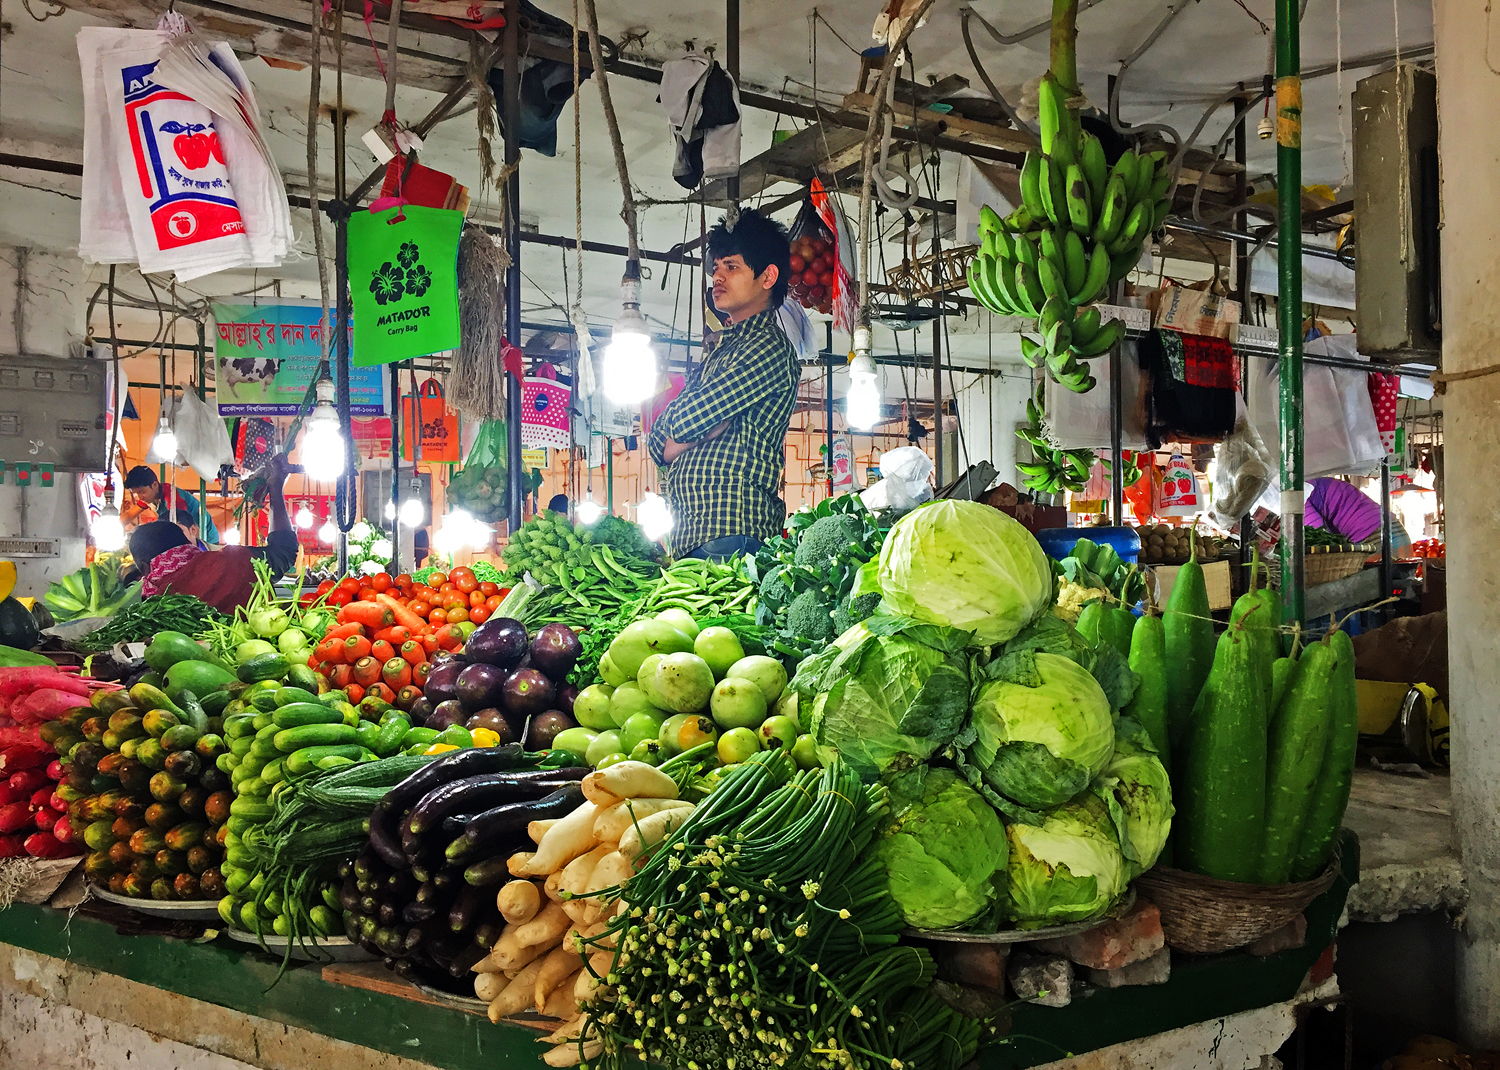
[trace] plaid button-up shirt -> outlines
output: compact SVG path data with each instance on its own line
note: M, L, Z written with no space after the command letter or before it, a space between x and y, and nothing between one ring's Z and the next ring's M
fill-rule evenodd
M674 513L673 548L680 555L723 536L747 535L763 541L782 530L786 508L780 494L784 471L784 441L796 398L800 369L793 349L778 321L776 309L769 309L726 328L717 345L681 393L654 423L648 441L650 455L661 471L663 493ZM663 450L667 440L698 443L670 464L664 463ZM717 438L699 442L712 429L725 420L728 426Z

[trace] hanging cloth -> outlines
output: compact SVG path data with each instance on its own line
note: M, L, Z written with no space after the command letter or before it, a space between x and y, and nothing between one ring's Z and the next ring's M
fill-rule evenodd
M1214 362L1209 351L1195 345L1191 367L1184 336L1172 331L1157 329L1144 334L1138 346L1138 358L1141 370L1147 377L1146 436L1149 447L1155 449L1167 442L1219 442L1231 433L1235 422L1235 391L1232 386L1199 386L1188 380L1202 376L1217 377L1217 371L1199 365Z
M740 110L738 89L733 80L716 61L703 54L695 52L664 64L659 100L666 114L674 136L674 179L686 189L696 189L703 181L738 176L740 163Z

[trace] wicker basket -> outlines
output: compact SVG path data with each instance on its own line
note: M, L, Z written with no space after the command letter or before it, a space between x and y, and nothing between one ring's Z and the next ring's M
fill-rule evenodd
M1245 946L1287 924L1333 884L1338 868L1332 862L1321 876L1311 881L1278 885L1258 885L1220 880L1159 865L1136 879L1138 891L1158 907L1166 943L1177 950L1197 954L1214 954Z
M1307 553L1304 558L1304 581L1306 588L1345 578L1361 571L1370 555L1365 550L1351 552L1339 551L1319 553L1313 552Z

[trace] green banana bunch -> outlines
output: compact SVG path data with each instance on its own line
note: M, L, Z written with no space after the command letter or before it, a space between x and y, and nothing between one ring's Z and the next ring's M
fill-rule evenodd
M1081 362L1105 353L1125 335L1122 321L1101 322L1097 308L1086 308L1104 297L1108 286L1128 274L1138 261L1142 244L1168 215L1170 179L1164 151L1140 155L1129 149L1110 167L1099 139L1081 129L1052 73L1042 79L1039 104L1041 152L1028 153L1019 178L1023 205L1004 218L987 205L981 209L979 227L981 244L966 273L970 290L979 302L996 314L1037 317L1041 342L1022 337L1023 357L1034 367L1044 364L1055 381L1082 394L1097 382Z
M1030 463L1017 462L1016 467L1021 474L1024 485L1035 492L1058 493L1065 490L1075 492L1082 490L1087 482L1094 455L1091 450L1085 449L1067 451L1056 449L1043 436L1043 402L1045 385L1043 381L1038 383L1035 397L1027 399L1028 424L1017 429L1016 436L1031 446L1034 461Z

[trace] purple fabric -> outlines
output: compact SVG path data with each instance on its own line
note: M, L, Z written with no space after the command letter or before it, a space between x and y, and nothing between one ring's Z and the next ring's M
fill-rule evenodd
M1313 490L1305 502L1304 525L1310 527L1326 527L1354 543L1363 542L1379 532L1381 525L1381 507L1357 488L1341 480L1325 477L1312 480Z

